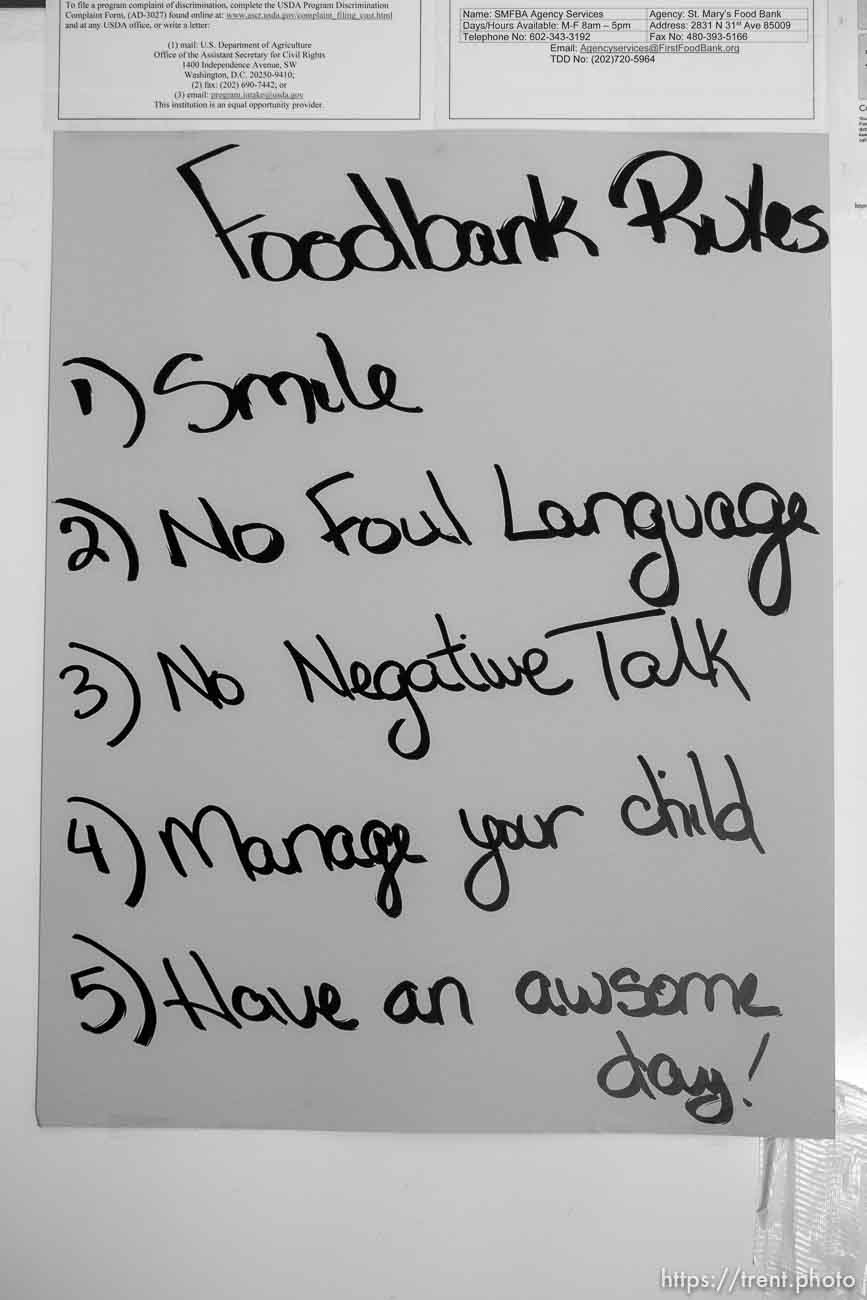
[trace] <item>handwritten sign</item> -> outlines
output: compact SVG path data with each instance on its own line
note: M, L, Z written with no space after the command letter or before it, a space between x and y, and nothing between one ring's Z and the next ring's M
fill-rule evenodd
M827 1135L833 1127L831 635L828 239L825 142L815 137L246 135L70 135L56 141L47 578L42 914L38 1110L43 1123L439 1130L610 1130Z

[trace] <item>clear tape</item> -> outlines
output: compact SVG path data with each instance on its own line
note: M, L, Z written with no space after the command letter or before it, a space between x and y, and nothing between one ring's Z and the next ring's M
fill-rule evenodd
M855 1278L855 1289L823 1293L867 1297L867 1091L839 1081L836 1085L836 1137L828 1140L762 1138L759 1198L756 1214L754 1259L757 1270L767 1274L807 1274L811 1269L825 1274L838 1272Z

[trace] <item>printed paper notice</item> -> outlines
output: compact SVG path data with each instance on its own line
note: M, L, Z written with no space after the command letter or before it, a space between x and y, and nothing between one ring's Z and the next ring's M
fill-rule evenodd
M776 7L741 4L697 6L678 0L663 7L636 7L622 1L597 7L555 3L533 6L468 5L459 0L451 0L450 117L455 120L564 119L813 119L816 109L813 0Z
M612 1130L829 1136L833 1132L832 625L827 146L819 136L527 133L349 134L201 133L63 133L56 142L48 528L38 1110L43 1123L419 1130Z
M420 112L420 0L58 0L58 119L201 119L238 116L302 120L377 119L418 120Z

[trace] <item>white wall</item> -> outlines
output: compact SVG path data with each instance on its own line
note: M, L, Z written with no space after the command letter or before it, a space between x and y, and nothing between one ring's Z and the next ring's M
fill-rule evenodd
M48 279L49 141L41 126L44 12L0 12L0 424L6 471L0 475L0 568L2 572L2 809L5 832L0 871L0 1292L2 1300L451 1300L561 1300L582 1295L639 1300L657 1295L660 1268L705 1272L750 1265L758 1151L755 1140L731 1138L580 1137L452 1138L288 1134L38 1130L34 1116L41 647ZM867 492L855 388L866 318L848 272L852 308L839 320L840 394L853 413L841 422L839 535L840 703L839 965L838 1074L867 1086L867 991L863 974L867 876L861 869L861 817L867 761L861 741L867 709L862 528ZM836 229L838 263L867 249L867 219L847 218Z

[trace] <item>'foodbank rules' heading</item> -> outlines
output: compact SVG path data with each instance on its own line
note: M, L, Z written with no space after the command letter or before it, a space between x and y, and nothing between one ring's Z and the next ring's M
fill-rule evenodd
M390 204L386 208L360 173L347 173L347 179L370 220L351 226L339 235L318 229L299 234L261 229L247 233L249 264L243 253L243 243L230 237L266 217L262 211L233 220L216 212L197 169L241 146L229 143L177 166L177 171L201 207L233 268L243 280L254 275L269 282L285 282L300 274L324 283L343 280L355 271L388 272L401 269L452 272L468 267L512 266L533 260L546 264L573 250L594 258L601 254L596 240L572 224L579 200L562 193L555 209L548 201L538 175L526 174L530 211L508 216L495 226L474 218L458 218L439 212L420 215L403 181L393 177L384 178ZM688 156L667 150L652 150L633 157L620 168L608 188L610 205L628 211L635 205L640 210L626 221L630 228L649 230L654 243L666 244L670 227L689 234L696 255L764 250L768 245L783 252L806 253L821 251L829 243L828 231L815 220L823 209L811 202L794 209L776 198L766 202L763 167L753 162L744 200L724 194L726 225L740 226L726 243L717 230L717 219L702 212L689 212L704 188L701 167ZM662 198L649 174L654 163L664 158L679 163L680 190Z

